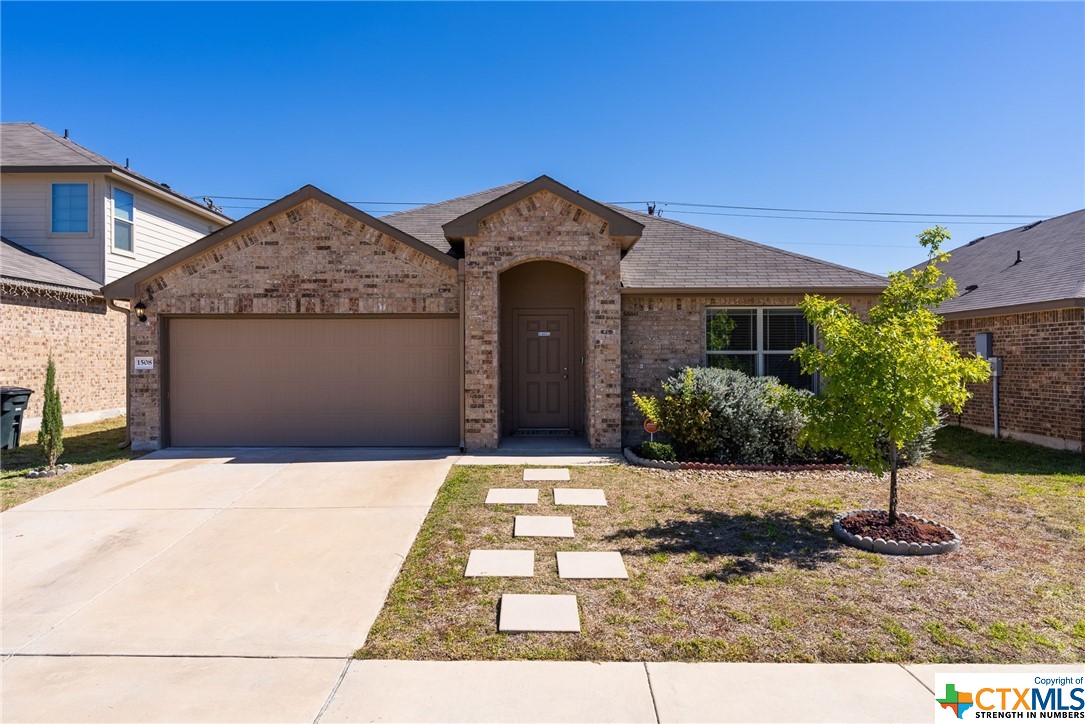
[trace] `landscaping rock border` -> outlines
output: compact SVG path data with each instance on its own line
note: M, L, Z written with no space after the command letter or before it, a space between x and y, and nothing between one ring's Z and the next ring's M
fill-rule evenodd
M851 469L848 465L838 464L810 464L788 465L741 465L695 462L670 462L646 459L636 455L631 448L626 447L624 451L624 456L631 464L665 470L741 471L787 472L806 471L838 471Z
M958 551L962 541L957 533L943 524L910 514L898 513L900 517L906 518L938 526L952 534L953 540L942 543L918 543L905 541L885 540L881 538L873 539L868 536L858 536L844 529L840 521L855 513L884 513L888 511L871 509L844 511L833 519L833 530L837 537L847 544L864 550L893 555L937 555Z
M47 467L39 468L30 470L26 475L27 478L37 478L54 477L68 472L73 468L70 463L58 464L54 470Z

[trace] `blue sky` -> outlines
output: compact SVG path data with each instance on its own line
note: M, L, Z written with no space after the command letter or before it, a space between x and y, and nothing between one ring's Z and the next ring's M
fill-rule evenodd
M279 197L309 182L347 201L435 201L546 173L600 201L664 201L781 208L960 214L1026 214L1018 219L972 225L947 216L905 217L906 223L823 221L680 213L681 206L661 206L665 216L879 273L923 260L914 236L930 222L943 221L954 234L953 246L995 231L1085 206L1085 3L444 4L138 3L101 4L2 3L2 120L35 121L85 145L190 195ZM236 219L263 202L218 199ZM773 213L684 206L687 211L768 215Z

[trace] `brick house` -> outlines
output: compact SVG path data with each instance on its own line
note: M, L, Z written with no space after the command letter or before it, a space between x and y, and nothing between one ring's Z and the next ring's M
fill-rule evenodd
M70 425L125 413L125 314L108 306L100 287L224 226L230 219L59 135L32 123L0 123L0 230L3 240L0 250L0 330L5 346L0 364L0 383L33 389L23 428L35 431L40 421L47 356L53 352L65 421Z
M145 322L130 316L130 434L136 447L260 445L438 445L487 450L512 435L577 435L593 448L612 449L641 438L640 422L630 404L632 391L653 391L672 369L691 364L727 365L809 386L789 352L813 333L795 306L808 291L838 296L865 310L887 284L885 278L677 222L601 204L545 176L377 219L310 186L104 287L105 297L145 306ZM723 319L728 335L706 334Z
M943 271L957 282L958 296L938 308L945 319L941 332L964 352L974 351L977 333L992 333L993 355L1003 358L1003 371L999 381L1000 429L1004 435L1055 448L1082 451L1085 438L1085 209L978 239L953 251ZM970 386L973 396L956 422L989 434L993 432L993 381Z

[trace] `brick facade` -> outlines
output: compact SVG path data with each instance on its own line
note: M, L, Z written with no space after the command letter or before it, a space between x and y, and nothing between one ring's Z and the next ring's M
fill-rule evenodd
M963 354L975 351L975 334L990 331L993 335L994 354L1003 358L1003 375L999 381L1000 427L1005 435L1049 446L1080 450L1085 439L1085 309L1079 308L946 320L941 331L946 338L957 343ZM960 417L950 418L967 426L987 432L993 431L993 383L989 382L969 386L973 396Z
M479 222L479 235L465 239L465 394L466 404L465 435L468 448L494 448L499 444L500 358L499 273L519 264L537 260L561 261L585 273L586 348L584 376L587 381L585 417L589 444L595 448L618 448L621 440L621 384L620 243L609 235L607 222L548 192L543 190L501 210Z
M125 404L125 318L123 313L109 309L103 299L88 296L50 292L4 284L0 316L0 335L4 342L3 360L0 364L0 384L25 387L33 390L25 416L29 429L35 429L42 412L44 383L48 357L51 350L57 367L57 382L65 418L69 423L90 420L124 412Z
M131 374L132 412L131 433L135 447L152 450L161 446L162 318L174 315L286 315L459 314L459 286L457 270L368 226L357 219L312 199L256 225L147 281L143 286L148 320L141 324L133 317L130 328L132 355L154 357L155 369Z
M777 295L658 296L622 295L622 356L621 360L622 390L623 445L637 444L647 437L641 426L643 419L632 403L632 393L657 394L662 380L671 376L675 370L688 366L703 366L705 362L705 338L706 308L711 307L797 307L804 295ZM855 310L864 313L877 302L877 295L840 295Z

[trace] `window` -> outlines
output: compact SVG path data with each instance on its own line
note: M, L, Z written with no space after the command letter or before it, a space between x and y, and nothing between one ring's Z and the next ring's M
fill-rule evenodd
M52 184L51 231L55 233L87 233L89 229L88 183L72 183L70 184Z
M133 241L134 199L132 194L115 188L113 192L113 203L114 209L113 220L113 248L118 251L133 252Z
M793 387L814 390L815 384L814 376L802 374L799 362L790 358L795 349L804 343L814 342L814 331L800 310L788 308L746 308L742 309L711 309L707 310L705 347L707 366L739 370L751 376L770 375Z

